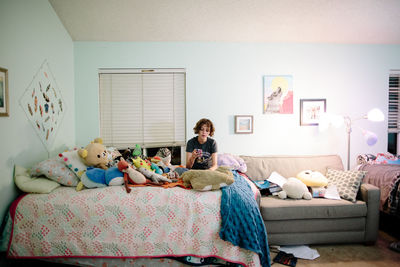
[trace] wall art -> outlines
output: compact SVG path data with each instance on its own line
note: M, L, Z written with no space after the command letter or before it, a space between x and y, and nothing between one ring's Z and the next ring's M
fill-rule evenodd
M19 101L21 106L36 132L46 148L50 152L51 146L55 139L57 131L61 124L66 110L66 105L55 79L46 60L45 60L34 77L30 84L25 91Z
M300 102L300 125L302 126L306 126L319 125L319 120L322 113L326 112L326 99L301 99Z
M280 114L293 114L293 77L290 75L265 75L263 78L264 105L263 109L264 115L265 113Z
M240 134L252 134L253 132L253 116L251 115L235 115L235 133Z
M0 68L0 116L9 116L9 110L8 91L8 70L4 68Z

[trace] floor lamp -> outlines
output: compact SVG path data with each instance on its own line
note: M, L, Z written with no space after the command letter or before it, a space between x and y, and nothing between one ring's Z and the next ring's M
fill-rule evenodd
M384 115L381 110L375 108L370 110L366 115L356 119L352 119L348 116L341 116L324 114L320 119L319 127L320 131L324 131L331 125L338 127L344 123L346 127L347 139L347 170L350 170L350 138L352 130L353 123L358 120L363 119L367 119L371 121L375 121L376 122L384 120ZM376 134L370 131L365 130L361 129L365 139L366 143L370 146L374 145L378 139Z

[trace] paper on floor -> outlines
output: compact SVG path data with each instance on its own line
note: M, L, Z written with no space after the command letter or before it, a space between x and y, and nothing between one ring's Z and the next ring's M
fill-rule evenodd
M320 256L317 250L309 248L308 246L304 245L300 245L296 246L282 246L278 249L283 252L293 254L295 257L303 259L313 260L319 257Z

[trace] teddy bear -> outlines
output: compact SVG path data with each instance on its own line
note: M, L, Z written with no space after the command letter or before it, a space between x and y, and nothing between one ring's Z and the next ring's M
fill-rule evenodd
M78 150L78 154L82 159L85 165L88 166L93 167L97 167L105 170L108 168L107 165L110 161L106 150L102 143L102 139L97 137L94 141L89 144L84 148Z
M232 184L234 181L233 175L229 168L225 167L218 167L215 171L209 170L191 170L187 171L182 174L182 178L185 186L188 187L190 184L194 190L203 191L217 190L225 186Z
M282 189L283 190L278 193L278 197L282 199L286 199L287 197L295 199L299 199L303 198L307 200L311 200L312 196L307 187L303 182L296 178L291 177L289 178L288 178L287 182L282 185Z

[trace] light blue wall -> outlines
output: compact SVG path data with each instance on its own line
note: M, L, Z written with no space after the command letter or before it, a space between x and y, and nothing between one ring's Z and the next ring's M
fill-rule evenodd
M262 44L240 43L157 43L151 42L133 43L74 42L74 51L76 84L76 136L78 145L84 145L99 135L98 96L98 68L187 68L187 138L193 137L192 127L198 119L204 117L210 118L216 125L215 137L221 152L256 155L267 154L323 154L336 153L341 155L346 165L346 136L344 127L320 134L315 126L299 126L299 100L303 98L327 98L327 112L359 117L372 108L377 107L387 114L388 73L390 69L400 68L400 45L347 45L325 44ZM294 94L294 115L263 115L263 105L262 76L270 74L293 74ZM380 140L374 147L365 146L360 129L353 128L351 151L352 166L357 154L384 152L387 147L387 122L375 123L364 121L358 121L354 124L376 132ZM254 135L234 135L233 123L234 115L249 114L254 116Z
M73 42L54 11L47 0L0 0L0 66L8 70L9 85L10 117L0 117L0 178L0 220L2 218L12 200L16 197L17 191L13 181L13 168L15 163L27 168L48 157L48 153L32 127L19 103L21 97L44 61L47 60L60 90L67 105L67 109L56 139L51 149L50 157L62 151L67 146L75 145L74 90Z

